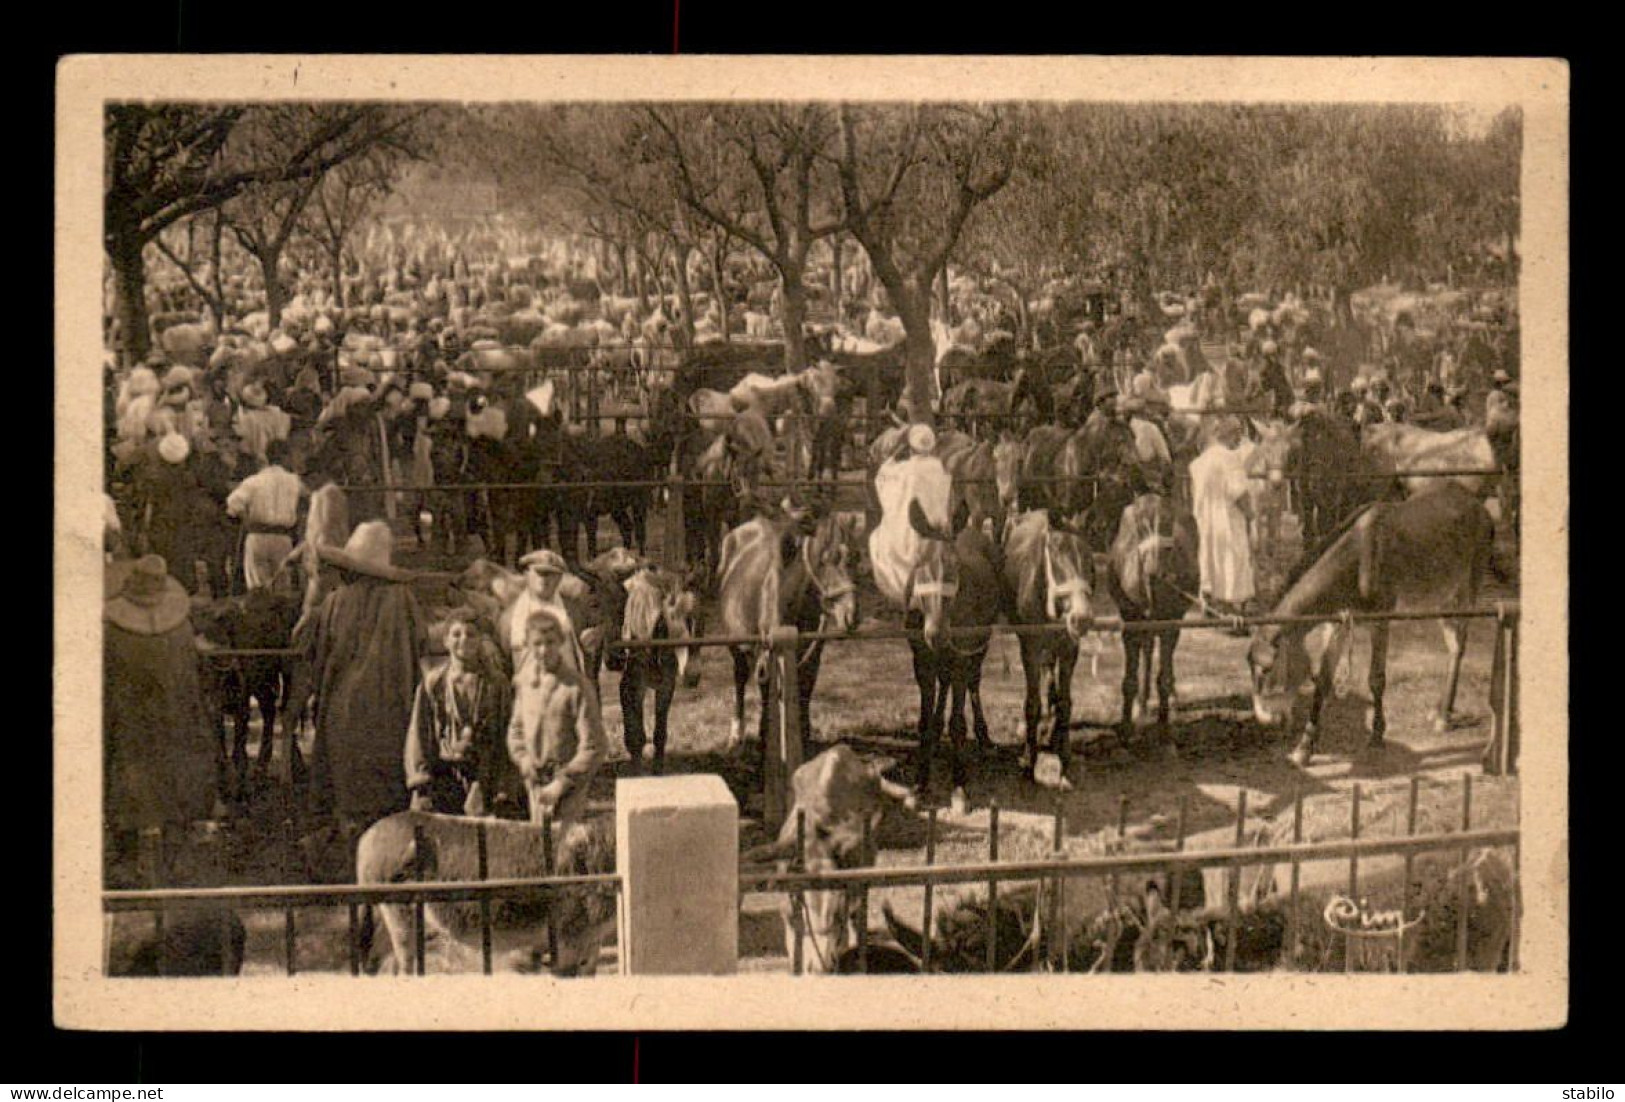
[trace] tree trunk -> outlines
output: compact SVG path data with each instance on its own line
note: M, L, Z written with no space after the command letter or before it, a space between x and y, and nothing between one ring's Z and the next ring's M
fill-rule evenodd
M729 309L730 305L725 285L725 248L719 244L710 254L712 272L713 298L719 317L719 329L722 341L725 345L730 340L729 323Z
M616 243L613 247L614 257L616 261L616 296L624 298L630 293L629 284L629 260L627 246L621 243Z
M674 275L675 289L680 313L679 328L683 337L683 348L690 348L694 345L695 336L692 295L687 270L689 251L687 247L679 246L674 251Z
M334 296L333 300L337 308L341 310L345 308L343 261L343 251L342 242L337 242L330 246L328 250L330 264L333 276Z
M806 364L804 329L807 302L805 289L799 271L795 269L795 274L781 273L782 305L782 319L785 341L784 365L787 371L793 372L800 371Z
M898 287L887 287L897 313L905 328L906 391L912 421L930 423L933 419L932 404L935 388L935 346L930 328L932 288L929 282L911 280Z
M831 286L832 302L835 324L840 325L844 319L843 280L842 260L843 248L842 237L838 232L830 240L832 261L831 270Z
M943 324L951 327L953 323L947 265L945 264L933 282L937 297L937 304Z
M280 271L281 248L270 250L258 257L261 265L266 301L266 307L269 328L276 329L280 323L280 314L286 299Z
M150 350L150 338L145 298L145 283L142 257L145 241L132 229L109 225L110 241L110 255L115 271L117 295L117 315L121 338L121 363L127 367L143 362Z

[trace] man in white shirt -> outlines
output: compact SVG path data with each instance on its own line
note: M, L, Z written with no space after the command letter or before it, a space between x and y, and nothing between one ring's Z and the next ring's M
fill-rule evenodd
M266 465L231 491L226 502L227 514L243 521L247 531L244 547L244 580L250 589L268 587L293 547L292 536L298 517L299 500L307 492L299 477L283 467L287 449L286 441L272 440L266 444Z
M1199 560L1202 595L1223 609L1239 612L1255 595L1254 571L1248 529L1248 493L1251 485L1239 447L1242 435L1241 426L1234 418L1224 417L1215 428L1213 441L1190 466L1193 510L1199 531Z

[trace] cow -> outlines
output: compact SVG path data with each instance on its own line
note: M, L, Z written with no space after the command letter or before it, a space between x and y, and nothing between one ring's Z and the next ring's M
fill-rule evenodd
M746 851L740 860L745 864L776 862L783 872L795 858L798 835L806 841L801 868L813 873L873 866L876 854L875 838L888 808L900 808L911 815L917 807L914 795L906 786L887 780L883 775L886 763L867 761L845 744L837 744L801 766L792 774L792 806L775 842ZM847 889L786 894L781 904L788 953L794 960L798 939L811 950L804 955L805 970L811 974L836 973L852 932L851 894Z
M451 882L480 880L480 834L484 835L486 879L531 879L554 875L583 875L615 871L614 825L607 818L547 826L553 833L554 867L548 868L542 825L510 820L468 818L405 810L374 823L359 839L356 859L358 884L379 885L407 882ZM540 963L551 932L556 942L548 965L555 976L594 975L601 951L617 922L614 890L582 887L553 890L533 888L493 897L489 908L493 954L523 954ZM430 902L423 905L425 928L444 943L447 970L458 971L481 967L481 911L478 902ZM360 932L362 958L371 963L377 911L387 931L390 955L379 970L406 972L413 966L416 932L413 906L385 902L370 907Z

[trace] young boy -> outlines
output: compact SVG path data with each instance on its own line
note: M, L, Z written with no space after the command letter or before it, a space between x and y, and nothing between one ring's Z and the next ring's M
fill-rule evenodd
M578 820L584 811L589 784L605 756L607 750L596 692L570 664L565 654L568 638L566 626L557 614L543 607L532 610L524 623L524 645L516 659L515 701L506 739L510 758L522 775L529 798L531 822L540 822L544 814L556 821Z
M430 672L418 685L404 751L406 781L414 809L450 814L480 815L495 809L502 791L497 772L503 764L503 740L508 711L507 685L478 668L479 630L470 612L452 614L446 627L447 664Z

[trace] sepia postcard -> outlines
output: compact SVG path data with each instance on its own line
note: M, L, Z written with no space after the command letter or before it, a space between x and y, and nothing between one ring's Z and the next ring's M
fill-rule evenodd
M1568 68L1561 60L1456 58L128 56L67 57L57 87L53 1005L58 1026L96 1030L1073 1029L1557 1029L1568 1019Z

